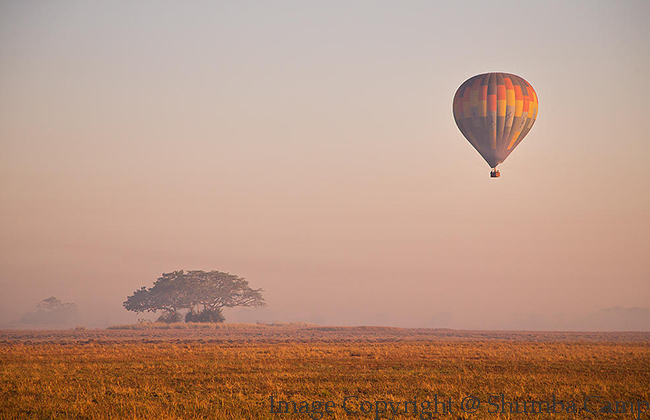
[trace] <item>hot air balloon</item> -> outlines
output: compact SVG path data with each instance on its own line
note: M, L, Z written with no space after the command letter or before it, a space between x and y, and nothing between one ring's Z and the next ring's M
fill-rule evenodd
M496 166L504 161L530 131L536 119L538 108L538 98L536 92L527 81L516 75L505 73L485 73L473 77L464 82L456 92L453 103L453 112L456 123L461 132L492 168L491 177L499 177L500 173Z

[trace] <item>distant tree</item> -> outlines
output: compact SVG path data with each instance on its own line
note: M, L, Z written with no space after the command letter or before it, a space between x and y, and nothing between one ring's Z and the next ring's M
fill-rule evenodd
M235 275L216 271L208 271L195 270L187 271L181 270L170 273L165 273L149 288L143 287L135 291L124 303L124 307L129 311L142 312L153 312L162 311L163 315L158 320L164 322L180 322L180 311L186 310L185 322L223 322L225 319L222 312L222 308L241 306L245 307L266 306L261 289L252 289L246 280Z
M61 300L55 297L50 297L43 300L37 304L37 309L48 311L53 311L57 310L66 306ZM72 304L66 304L69 305L74 305Z
M75 323L78 319L78 309L74 303L65 303L55 297L50 297L37 304L36 311L24 313L19 322L24 324L49 325L57 324L62 325Z

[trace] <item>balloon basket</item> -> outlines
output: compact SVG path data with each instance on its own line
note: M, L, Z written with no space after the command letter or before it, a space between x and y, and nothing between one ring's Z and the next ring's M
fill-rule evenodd
M494 169L490 172L490 176L493 178L497 178L500 177L500 171L496 169Z

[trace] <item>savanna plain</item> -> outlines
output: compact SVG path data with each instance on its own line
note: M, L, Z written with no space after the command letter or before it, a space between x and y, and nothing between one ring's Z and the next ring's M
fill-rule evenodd
M650 418L650 409L619 403L617 414L615 402L650 401L650 333L586 333L494 332L368 327L324 327L306 324L272 325L151 325L122 326L106 330L0 331L0 418L9 419L336 419L466 418L479 419L532 418L543 419ZM461 409L462 400L470 395L481 401L474 413ZM546 405L523 404L535 401L551 401L554 396L557 403L550 413ZM576 403L576 412L565 410L571 400ZM426 410L423 402L433 403ZM539 406L542 412L530 412Z

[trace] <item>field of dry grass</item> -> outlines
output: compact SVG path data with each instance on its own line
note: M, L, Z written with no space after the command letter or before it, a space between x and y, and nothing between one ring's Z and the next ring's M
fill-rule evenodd
M626 413L590 414L614 402L650 401L650 333L621 333L611 334L474 332L380 328L321 327L306 325L252 326L206 327L192 329L174 328L44 331L0 331L0 418L129 419L303 419L448 418L501 419L508 418L569 419L580 418L650 418L650 407L641 415L644 405L625 405ZM461 404L469 394L481 401L473 414ZM532 405L532 401L551 401L556 398L555 412L547 413L549 405ZM293 410L293 402L306 413L272 413L270 409ZM576 413L565 411L571 401L576 403ZM430 403L438 396L438 414ZM542 413L530 413L536 407L542 407ZM330 414L324 409L328 401Z

